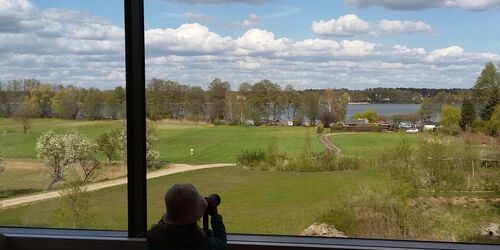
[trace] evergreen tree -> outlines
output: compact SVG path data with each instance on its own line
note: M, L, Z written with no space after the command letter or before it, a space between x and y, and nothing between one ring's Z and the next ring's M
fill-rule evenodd
M486 121L490 120L497 104L499 103L498 98L498 90L496 89L494 89L491 93L489 98L486 104L482 110L481 111L480 115L482 120Z
M474 104L472 100L470 98L466 98L462 104L461 113L460 127L464 130L470 128L476 117Z

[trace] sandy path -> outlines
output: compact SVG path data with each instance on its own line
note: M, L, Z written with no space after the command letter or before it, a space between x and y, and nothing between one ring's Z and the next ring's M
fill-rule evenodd
M324 145L327 150L327 151L334 152L335 155L339 156L341 153L341 149L332 142L329 138L331 136L342 135L351 134L355 134L350 132L345 132L343 133L336 133L322 134L319 138L321 143ZM357 134L362 134L358 132Z
M202 169L222 167L233 166L237 164L225 163L221 163L219 164L191 165L185 164L169 164L167 168L147 173L147 179L155 178L168 175L184 172ZM60 196L60 190L30 195L25 196L0 200L0 208L12 207L14 206L25 205L32 202L41 201L49 199L56 198ZM94 191L127 183L127 177L117 179L90 184L86 187L88 191Z

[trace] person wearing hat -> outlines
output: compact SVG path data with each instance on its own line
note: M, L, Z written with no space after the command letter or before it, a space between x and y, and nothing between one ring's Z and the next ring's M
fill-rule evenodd
M219 250L226 249L227 245L227 240L225 228L222 217L218 212L216 202L212 197L203 198L192 184L186 183L182 184L175 184L167 191L165 196L166 212L157 224L153 225L151 229L146 234L148 249L152 250L175 249L186 249ZM198 226L198 222L203 216L206 210L210 217L211 231L206 232Z

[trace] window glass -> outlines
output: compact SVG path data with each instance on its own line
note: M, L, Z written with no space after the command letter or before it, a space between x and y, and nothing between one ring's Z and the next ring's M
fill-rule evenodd
M217 192L223 199L219 210L224 217L227 230L232 233L306 235L366 238L474 242L498 242L498 185L499 181L498 102L500 49L497 41L498 3L399 1L245 1L151 0L145 2L147 103L149 172L155 177L148 180L148 222L151 227L165 213L164 194L173 183L192 182L204 196Z
M123 1L71 1L1 0L0 5L0 168L0 226L103 229L127 229L127 220L125 147L125 86L123 10Z

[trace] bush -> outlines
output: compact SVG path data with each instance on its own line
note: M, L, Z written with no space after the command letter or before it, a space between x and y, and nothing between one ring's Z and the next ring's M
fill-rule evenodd
M484 121L479 118L478 118L474 120L474 121L471 125L471 132L486 132L487 130L487 121Z
M319 134L323 133L324 129L324 127L323 123L319 122L316 127L316 131L318 135Z
M239 165L246 166L252 169L256 168L264 162L266 158L266 153L263 151L259 149L253 149L249 150L245 150L240 153L237 157L237 162Z
M345 128L343 124L335 124L331 126L330 130L332 133L335 132L342 132L346 129Z
M425 210L421 206L415 205L411 205L409 201L404 195L400 195L386 191L373 190L366 186L354 190L347 190L345 196L328 211L322 215L321 220L326 223L333 225L338 229L346 233L351 237L372 238L399 239L428 239L432 229L432 218L424 212Z

